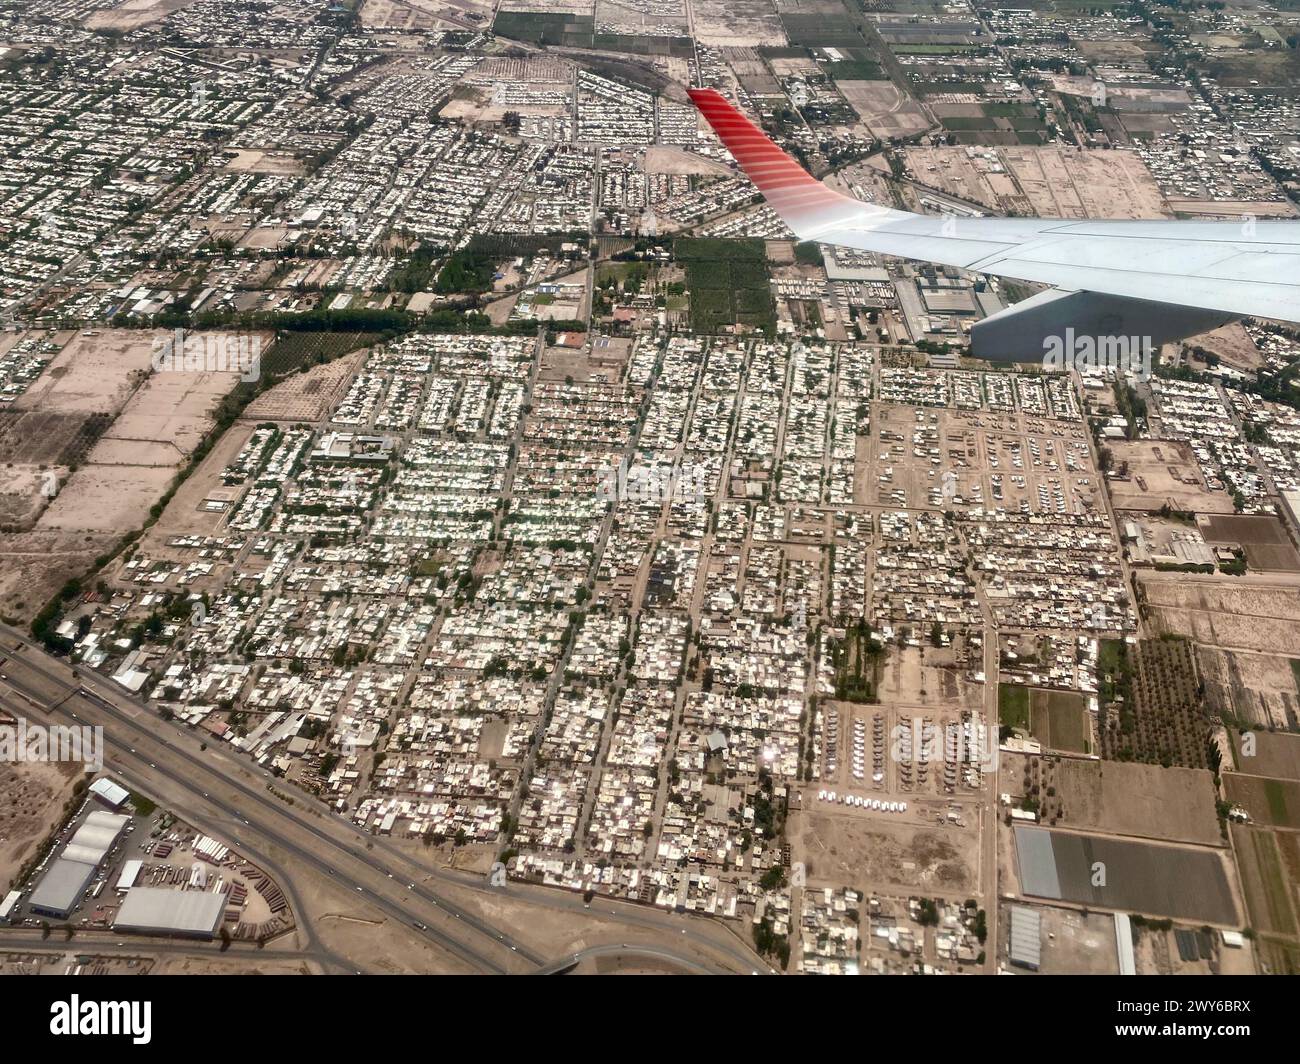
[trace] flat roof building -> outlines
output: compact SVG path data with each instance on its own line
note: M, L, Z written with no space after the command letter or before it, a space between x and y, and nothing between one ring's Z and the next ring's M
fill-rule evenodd
M212 938L223 917L228 895L224 893L189 891L155 887L137 886L127 892L113 925L114 929L144 933L191 936L205 938Z
M33 912L58 918L66 918L73 911L100 864L111 850L129 822L129 816L94 809L87 817L49 868L32 894L29 905Z

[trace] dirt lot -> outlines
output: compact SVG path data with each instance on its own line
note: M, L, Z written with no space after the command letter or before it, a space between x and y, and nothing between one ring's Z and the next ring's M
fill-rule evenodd
M1112 441L1105 444L1112 456L1112 468L1118 472L1127 464L1127 479L1110 476L1107 481L1115 508L1123 510L1159 511L1166 503L1174 510L1216 513L1233 513L1233 503L1227 492L1211 492L1205 485L1190 447L1183 441L1152 440L1148 441Z
M820 812L816 808L791 815L789 831L793 847L793 860L805 862L810 878L878 892L894 890L966 897L979 890L978 835L976 829L930 826L854 810Z
M1039 905L1028 905L1040 915L1042 936L1039 974L1115 975L1118 971L1117 947L1113 917L1107 914L1089 914L1070 909ZM1004 906L999 922L1002 940L1000 956L1005 957L1008 949L1010 926L1009 906ZM1007 971L1017 974L1032 974L1025 970L1008 965Z
M30 858L35 847L43 841L62 815L63 805L71 795L73 786L81 774L81 765L70 762L10 763L0 761L0 885L6 893L23 863Z

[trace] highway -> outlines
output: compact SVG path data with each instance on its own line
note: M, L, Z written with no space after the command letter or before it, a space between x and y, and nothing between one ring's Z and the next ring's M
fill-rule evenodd
M0 624L0 696L14 713L54 713L80 723L105 727L106 766L194 826L212 833L272 871L276 863L258 847L259 839L344 889L355 891L390 918L407 927L410 934L459 957L473 971L491 974L553 970L555 963L426 884L433 882L507 898L574 916L589 908L577 895L519 884L492 889L480 875L429 868L397 848L391 841L369 835L263 769L218 746L203 749L200 739L161 718L143 702L119 691L88 669L77 670L48 654L22 632ZM602 898L594 903L601 915L639 931L668 935L726 960L715 964L715 971L766 971L768 967L727 930L703 919L683 917ZM665 950L677 963L698 967L698 960ZM288 894L293 874L281 872L279 881ZM293 805L271 792L271 787L283 795L292 791ZM330 956L331 968L347 964Z

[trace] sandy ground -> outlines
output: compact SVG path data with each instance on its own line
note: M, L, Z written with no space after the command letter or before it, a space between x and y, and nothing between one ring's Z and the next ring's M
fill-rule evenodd
M78 777L81 766L74 763L17 763L0 762L0 884L7 892L20 868L55 825Z
M810 881L844 884L880 892L894 890L966 898L979 888L978 834L975 828L936 827L854 810L823 812L813 808L791 815L789 826L793 860L805 862Z

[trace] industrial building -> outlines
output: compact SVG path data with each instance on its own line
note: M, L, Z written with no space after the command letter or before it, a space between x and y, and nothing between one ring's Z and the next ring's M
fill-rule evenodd
M137 886L128 891L113 924L114 930L151 934L212 938L223 917L228 897L227 893L189 891L155 887Z
M131 817L95 809L88 816L50 866L31 896L29 907L33 913L61 919L67 918L76 907L98 868L127 827Z

